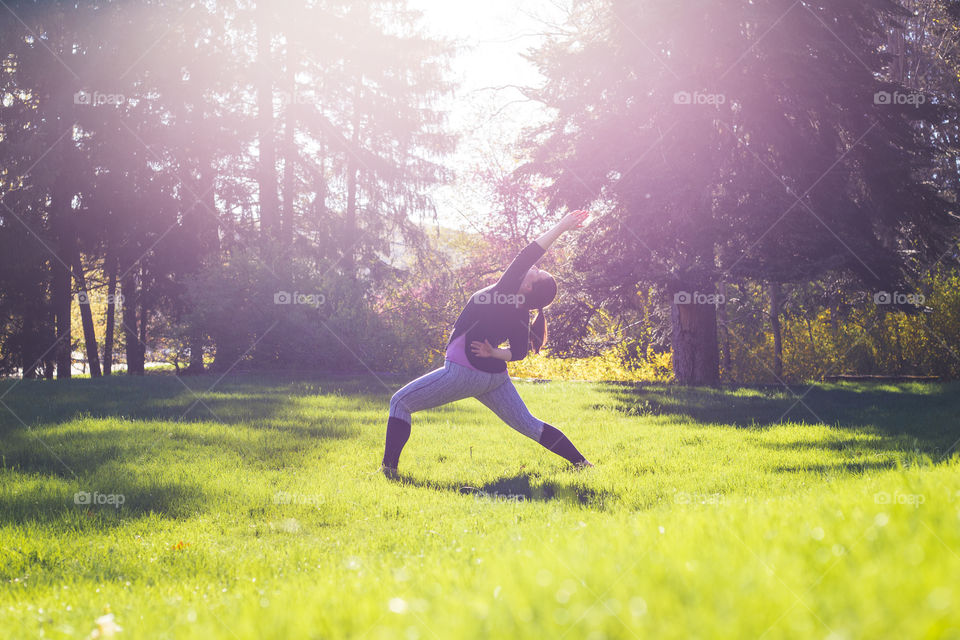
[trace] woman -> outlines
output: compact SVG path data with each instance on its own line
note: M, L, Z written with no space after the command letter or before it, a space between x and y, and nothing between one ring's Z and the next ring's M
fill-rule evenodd
M554 227L521 251L496 283L473 294L455 323L447 348L444 366L414 380L395 393L391 399L381 471L388 477L396 479L399 456L410 434L411 414L468 397L475 397L511 427L579 467L593 467L561 431L531 415L520 398L507 373L506 362L524 359L530 347L537 353L546 339L546 324L542 309L552 302L557 292L557 283L551 275L533 265L562 233L580 227L589 214L585 211L574 211L566 216ZM529 313L535 309L539 312L531 327ZM498 347L507 340L509 348Z

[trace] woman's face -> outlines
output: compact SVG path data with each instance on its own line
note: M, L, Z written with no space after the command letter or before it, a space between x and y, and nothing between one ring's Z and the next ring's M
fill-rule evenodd
M532 291L533 286L536 281L551 277L549 273L534 266L529 269L522 282L519 291L520 294L527 295Z

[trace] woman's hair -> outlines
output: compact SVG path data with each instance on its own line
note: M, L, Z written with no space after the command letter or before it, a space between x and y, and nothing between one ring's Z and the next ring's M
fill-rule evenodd
M530 335L530 347L534 353L538 353L545 342L547 337L547 328L543 308L549 305L554 299L558 290L557 282L551 275L534 282L530 293L525 295L523 306L530 310L537 309L538 313L531 326Z

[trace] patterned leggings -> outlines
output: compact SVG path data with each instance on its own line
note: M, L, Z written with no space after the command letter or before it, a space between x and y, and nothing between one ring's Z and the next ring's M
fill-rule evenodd
M389 415L403 420L410 424L412 413L473 396L490 409L509 426L538 443L545 423L531 414L518 394L506 371L498 373L490 373L474 370L446 359L443 366L410 382L394 394L391 399Z

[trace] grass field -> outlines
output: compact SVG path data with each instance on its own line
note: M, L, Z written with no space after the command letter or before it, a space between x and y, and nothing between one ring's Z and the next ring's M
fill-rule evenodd
M104 613L112 612L124 638L708 638L960 638L960 459L952 447L960 435L960 385L830 385L784 390L721 390L574 382L516 383L534 414L564 430L597 467L580 472L504 425L474 399L415 415L398 483L377 475L389 397L405 380L287 378L248 376L186 378L154 374L143 379L0 382L0 568L0 638L86 638Z

